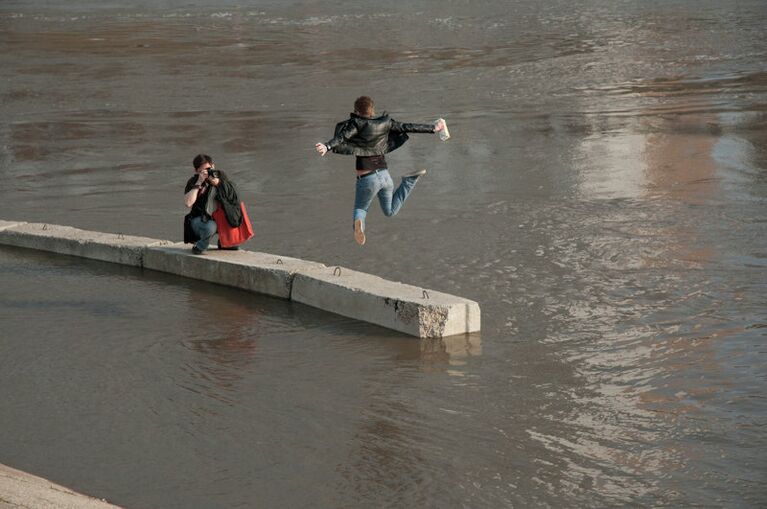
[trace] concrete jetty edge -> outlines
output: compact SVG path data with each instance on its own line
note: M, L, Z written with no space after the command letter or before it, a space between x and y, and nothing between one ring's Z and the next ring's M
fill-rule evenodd
M0 463L0 509L60 509L64 508L73 509L121 509L117 506L111 504L106 501L81 494L42 478L12 468Z
M389 281L376 276L341 267L326 267L307 271L300 271L294 276L291 300L302 303L344 316L376 324L422 338L435 338L480 331L480 309L476 302L451 295L396 282Z
M481 315L478 303L461 297L388 280L343 267L329 267L321 263L254 251L220 251L213 248L201 256L192 254L189 246L165 240L119 234L88 231L67 226L0 220L0 244L39 250L134 266L178 275L290 300L354 319L371 323L421 338L437 338L480 331Z

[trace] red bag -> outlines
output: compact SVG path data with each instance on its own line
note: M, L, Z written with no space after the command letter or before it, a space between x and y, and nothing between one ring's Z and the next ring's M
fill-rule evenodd
M220 205L214 212L212 216L216 223L218 232L219 242L221 247L231 247L238 246L254 236L253 229L245 208L244 202L240 202L243 218L242 224L236 228L231 227L227 220L223 209Z

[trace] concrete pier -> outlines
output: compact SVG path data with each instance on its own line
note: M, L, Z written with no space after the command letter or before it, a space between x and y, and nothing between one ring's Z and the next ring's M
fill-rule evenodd
M143 255L145 248L149 246L170 244L169 241L117 234L96 232L77 229L72 227L49 224L35 223L15 223L0 221L0 227L3 244L35 249L134 266L142 266Z
M0 220L0 244L35 249L129 265L178 275L290 300L422 338L436 338L480 331L481 320L479 305L473 301L444 293L391 281L342 267L328 267L321 263L259 252L211 250L201 256L192 254L189 245L159 239L88 231L65 226Z
M0 509L119 509L119 507L102 500L78 493L39 477L0 464Z
M341 315L376 324L422 338L440 337L480 330L480 309L476 302L447 294L386 280L376 276L339 267L300 271L294 276L291 300Z
M190 255L190 246L179 243L168 246L154 247L144 252L144 267L150 269L207 281L290 300L294 275L301 270L308 271L324 268L323 264L293 258L243 250L237 251L220 251L213 249L202 256Z

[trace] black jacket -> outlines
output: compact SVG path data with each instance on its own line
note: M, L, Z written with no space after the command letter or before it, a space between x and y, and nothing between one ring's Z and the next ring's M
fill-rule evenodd
M352 113L348 119L336 125L334 137L325 144L333 153L361 156L372 156L386 154L402 146L408 139L407 132L422 133L434 133L434 124L426 124L402 123L392 119L385 113L376 118L368 118Z
M215 200L219 202L225 214L227 221L231 227L236 228L242 224L243 219L240 201L234 186L221 171L221 177L219 185L211 195Z

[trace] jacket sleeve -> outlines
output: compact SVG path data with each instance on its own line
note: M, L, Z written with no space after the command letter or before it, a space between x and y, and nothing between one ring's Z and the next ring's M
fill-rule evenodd
M353 136L357 133L357 127L355 123L347 121L340 124L336 130L334 137L324 145L326 145L330 151L331 150L343 142L347 140Z
M402 123L392 119L391 122L391 131L398 132L409 133L434 133L435 125L433 124Z

